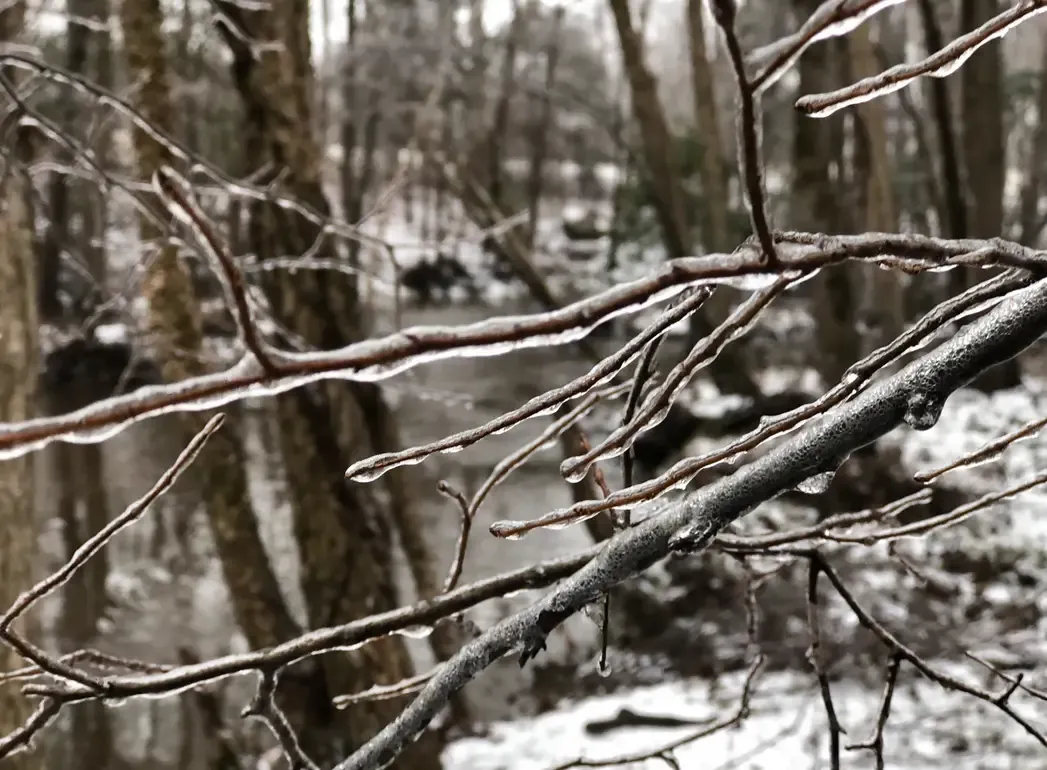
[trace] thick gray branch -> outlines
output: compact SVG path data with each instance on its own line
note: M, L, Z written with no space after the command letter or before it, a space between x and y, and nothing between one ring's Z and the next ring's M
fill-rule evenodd
M519 650L525 662L543 648L546 636L561 622L618 583L641 572L674 550L701 551L721 529L761 504L815 474L838 467L852 451L879 438L903 422L917 429L928 429L936 423L946 398L986 369L1016 355L1047 331L1047 280L1042 280L1017 292L941 346L797 432L791 438L741 470L696 491L657 515L607 541L599 556L536 603L501 622L463 648L437 672L404 713L334 770L370 770L388 765L408 745L413 742L460 688L500 657Z

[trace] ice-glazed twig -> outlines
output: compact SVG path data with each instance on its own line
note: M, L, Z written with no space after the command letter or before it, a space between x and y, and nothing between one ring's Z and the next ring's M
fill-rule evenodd
M734 310L726 320L709 335L698 342L685 359L670 372L663 383L648 396L631 422L619 428L583 455L567 458L561 465L561 474L572 482L584 476L594 462L604 458L616 456L628 450L640 433L654 427L664 419L670 406L698 371L709 365L729 342L748 331L765 308L796 279L783 277L778 279L768 288L756 293Z
M122 513L84 543L71 555L63 566L20 595L0 619L0 638L12 646L18 653L44 671L57 677L75 682L97 691L105 691L105 682L44 653L26 640L10 626L40 599L66 583L81 567L104 547L116 533L137 521L154 501L167 491L197 456L205 443L224 421L224 415L218 414L211 418L148 492L134 502Z
M159 694L181 691L233 676L259 671L275 671L317 654L342 649L354 649L375 640L413 628L429 625L491 599L520 591L544 588L576 572L599 554L602 546L593 546L571 556L542 562L456 588L452 591L408 606L376 614L341 625L313 630L287 642L268 649L223 656L199 663L189 663L158 672L124 675L112 674L106 677L104 690L100 692L84 684L65 682L60 686L27 683L22 690L30 695L58 698L62 704L78 703L95 698L118 699L155 696Z
M1027 424L999 438L987 443L977 450L937 468L914 474L914 480L924 483L931 482L956 469L971 467L995 461L1000 457L1008 447L1023 440L1034 436L1047 425L1047 418L1043 418Z
M710 289L701 287L672 307L668 308L650 325L644 329L619 350L599 362L584 375L559 388L548 391L531 399L517 409L503 414L480 426L448 436L428 444L412 447L396 452L375 455L356 463L347 470L346 477L357 481L377 478L374 474L383 473L401 465L419 462L432 454L460 449L471 445L482 439L508 430L531 418L553 411L560 405L587 392L620 371L651 340L685 318L704 303L711 293Z
M253 316L243 275L230 252L202 212L189 183L169 166L163 166L153 175L153 185L159 197L173 217L187 226L193 234L201 251L205 254L212 271L218 279L226 296L226 304L235 319L239 335L247 348L255 357L266 373L272 377L278 374L278 366L269 356L268 347L259 332Z
M858 743L853 743L846 746L847 750L857 750L864 749L872 751L874 755L876 770L885 770L884 749L884 732L889 718L892 701L902 661L902 657L897 653L892 653L887 665L884 689L881 698L875 727L871 737L865 741Z
M792 232L776 234L781 271L768 270L758 244L745 243L731 254L672 260L647 276L554 311L526 316L503 317L457 327L415 327L383 337L361 341L336 350L313 353L269 353L281 365L281 377L268 377L253 357L224 372L191 378L169 385L145 387L127 395L110 398L67 414L0 425L0 458L8 458L39 449L55 440L90 444L110 438L135 420L162 413L209 410L247 397L273 395L324 379L340 379L373 382L384 380L423 363L452 358L493 356L517 349L571 344L611 317L640 310L680 293L688 286L723 283L753 289L773 283L779 273L811 275L822 267L853 259L904 265L912 271L956 265L1000 265L1033 269L1047 266L1047 253L997 239L982 241L968 239L948 240L922 236L875 233L851 236L828 236Z
M1004 35L1012 29L1047 10L1047 0L1022 0L970 32L957 38L930 56L913 64L901 64L851 85L831 92L804 96L797 100L795 108L812 117L826 117L843 108L884 96L907 86L920 77L948 77L963 65L981 46Z
M41 700L37 707L23 725L5 736L0 736L0 761L22 751L29 750L35 735L43 729L57 717L61 709L61 704L53 699L46 698Z
M941 327L1028 283L1028 277L1011 273L994 277L941 304L893 341L852 366L839 383L815 401L783 414L764 420L760 426L727 445L698 456L682 460L654 479L619 490L604 500L580 502L549 514L567 516L592 516L614 507L626 508L654 500L670 490L686 484L703 469L741 457L742 453L753 450L771 438L797 429L808 420L844 401L862 388L876 372L906 352L929 342L931 335Z
M138 520L153 502L169 490L181 475L196 458L209 438L220 428L225 419L224 414L215 414L193 438L172 464L146 493L135 501L97 533L91 537L74 552L63 566L28 590L22 593L0 619L0 631L6 631L15 619L29 609L34 603L64 584L120 531Z
M834 462L902 425L915 402L922 402L922 415L927 416L927 403L942 404L955 391L987 369L1017 355L1047 332L1047 279L1014 294L929 353L847 402L833 409L738 472L708 484L628 530L621 531L605 544L599 556L535 603L506 618L463 647L441 667L408 707L366 744L337 766L336 770L371 770L389 765L421 733L462 687L496 660L518 650L522 661L530 660L544 648L548 635L566 620L624 580L643 571L673 551L702 552L721 530L760 504L797 485L817 469ZM1028 723L1010 709L1006 713L1029 730ZM981 692L957 682L955 689L972 694ZM930 420L914 421L921 430L933 427ZM912 653L891 637L893 649ZM836 584L835 575L823 564L822 571ZM953 683L939 673L936 681Z
M387 685L376 685L360 692L338 696L332 700L336 708L343 709L361 703L394 699L417 692L432 677L432 672L427 672Z
M447 593L455 588L460 578L466 554L474 513L464 495L445 480L441 480L437 486L438 491L453 500L458 506L460 517L460 526L454 555L442 588L442 593Z
M723 33L736 79L739 98L739 108L737 117L738 149L739 166L744 180L751 225L768 264L776 265L778 260L766 209L761 148L762 118L759 109L759 98L747 76L742 48L735 31L737 9L734 0L711 0L713 15Z
M836 514L810 526L763 535L748 535L744 536L724 534L718 535L715 542L717 548L735 553L754 554L785 545L811 541L831 539L831 533L843 529L865 524L880 522L897 516L913 507L929 502L932 497L932 489L925 488L878 508L852 513Z
M787 72L807 48L815 42L848 34L875 14L907 0L825 0L796 32L755 50L747 58L750 66L757 62L764 62L752 79L752 87L757 94L772 85Z
M241 717L258 719L267 726L279 744L287 762L289 770L319 770L319 768L305 753L299 742L294 730L275 700L278 675L269 671L259 672L259 679L256 692L250 704L242 710Z
M503 460L499 464L477 492L470 506L474 513L476 508L493 487L526 461L535 451L553 441L584 417L601 399L620 396L627 389L631 387L630 383L623 383L604 392L598 392L591 394L572 410L554 422L537 438ZM497 538L515 539L537 528L558 528L573 523L569 520L547 521L543 517L529 521L497 521L489 526L489 532Z
M875 542L891 541L903 538L924 536L930 532L954 525L968 518L972 515L996 503L1004 501L1019 494L1047 483L1047 470L1000 490L990 493L945 513L891 529L879 530L869 533L843 534L827 533L826 538L836 542L871 544Z
M820 563L813 558L809 563L807 593L807 602L808 624L811 640L807 655L817 678L825 712L829 734L830 766L831 770L840 770L840 761L841 735L845 733L837 714L832 696L831 687L821 640L818 588L818 577L820 573Z

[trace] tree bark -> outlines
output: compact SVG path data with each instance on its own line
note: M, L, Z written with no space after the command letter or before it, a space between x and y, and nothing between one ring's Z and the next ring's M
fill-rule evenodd
M368 487L344 482L344 467L371 450L380 439L370 435L361 406L382 398L375 385L331 383L290 392L276 399L281 441L301 563L301 578L310 626L326 625L393 608L397 603L391 563L391 536L388 517ZM283 190L325 215L329 210L320 179L320 149L310 134L299 127L311 125L312 77L308 36L308 2L304 0L273 0L268 11L247 11L233 3L222 3L223 9L255 39L283 42L256 59L239 37L225 29L225 41L231 50L234 81L246 110L245 143L250 157L269 160L276 169L284 169ZM320 662L325 673L326 693L315 693L306 724L298 726L311 757L325 766L365 742L394 717L402 705L395 701L366 703L342 712L332 711L328 697L410 677L414 671L402 637L389 637L350 653L325 656ZM294 274L267 272L262 281L273 317L313 348L333 348L367 336L367 318L357 298L357 277L340 273L330 277L311 270ZM261 259L304 253L323 235L315 224L272 204L254 203L249 226L250 249ZM430 732L401 759L398 767L435 768L441 765L436 735Z
M1005 94L1003 76L1003 58L1001 41L995 40L979 48L959 72L962 110L962 143L968 195L969 237L982 238L1002 237L1004 224L1004 192L1006 171ZM987 392L1014 387L1021 384L1020 365L1016 357L989 370L975 381L971 386ZM961 0L961 32L974 29L998 13L999 3L995 0ZM967 288L983 278L978 271L955 271L955 291Z
M886 104L882 99L862 103L856 110L857 155L854 177L859 186L862 204L859 224L862 229L873 232L894 232L898 223L891 177L892 167L888 133ZM871 342L860 351L863 355L897 337L905 327L904 298L900 275L894 271L884 271L873 265L859 265L865 290L859 301L865 320L873 324L876 331ZM855 81L877 74L879 70L870 36L870 26L876 24L874 20L857 28L846 38L851 58L851 79Z
M39 362L37 302L32 230L26 214L24 180L19 169L9 169L0 179L0 422L20 422L34 417ZM0 606L5 610L33 583L32 560L35 554L34 495L32 455L0 461ZM6 736L23 724L35 707L16 685L0 687L0 736ZM0 42L14 41L22 34L26 5L24 0L16 0L0 9ZM14 755L5 761L10 770L44 770L45 754L38 750ZM6 645L0 645L0 673L24 666L24 661Z
M656 214L662 234L662 238L668 258L679 258L696 254L695 245L687 212L683 185L673 159L673 138L669 130L665 114L657 93L656 82L645 61L643 42L631 19L628 0L608 0L615 20L623 62L630 86L633 117L639 127L643 159L647 167ZM724 348L709 370L717 387L724 393L733 393L758 400L761 394L758 385L749 375L738 346ZM691 318L691 337L696 340L709 334L721 320L718 313L713 319L700 308Z

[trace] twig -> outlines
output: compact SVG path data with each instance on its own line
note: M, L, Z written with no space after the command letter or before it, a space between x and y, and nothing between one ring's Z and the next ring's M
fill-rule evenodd
M656 499L669 490L686 483L702 470L734 458L761 445L772 437L795 430L814 417L845 401L864 387L875 373L910 349L922 347L940 327L987 302L1005 295L1029 282L1029 278L1011 273L994 277L941 304L891 342L850 367L839 383L815 401L788 412L763 421L759 427L727 445L698 456L682 460L653 480L622 489L603 501L584 501L548 514L562 516L593 515L613 507L625 507Z
M696 290L678 305L667 309L649 326L636 335L622 348L593 366L586 374L561 387L532 398L519 408L504 414L476 428L450 435L431 443L391 453L374 455L351 466L346 473L347 478L355 479L421 459L435 453L469 446L484 438L515 426L586 392L619 371L653 339L697 309L712 292L704 287Z
M974 697L998 708L1042 745L1047 748L1047 737L1023 717L1015 711L1009 700L1017 686L1012 683L1001 692L995 693L972 686L955 677L934 669L864 610L844 584L839 576L820 553L812 552L811 558L817 560L822 571L862 625L870 631L897 657L909 663L925 677L946 689L963 693Z
M332 700L336 708L343 709L359 703L387 700L401 697L417 692L432 676L432 672L426 672L389 685L376 685L360 692L338 696Z
M438 491L456 502L460 512L460 526L454 555L442 588L442 593L447 593L455 588L460 578L462 570L473 518L475 511L471 509L470 505L462 493L445 480L440 480L437 485Z
M29 683L23 689L27 694L59 698L63 703L77 703L97 697L124 699L180 691L238 674L279 670L311 656L332 650L358 647L370 641L414 627L429 625L493 598L519 591L546 587L576 572L600 553L602 546L593 546L572 556L543 562L479 581L412 605L373 615L341 625L313 630L287 642L268 649L224 656L197 664L181 665L162 672L137 675L111 675L105 679L105 691L100 693L86 685L69 685L60 688Z
M278 376L280 367L270 357L267 345L261 337L251 311L243 274L236 264L232 255L201 211L189 183L169 166L163 166L153 176L153 185L158 195L173 217L188 226L193 233L208 262L222 285L227 305L233 312L239 334L245 345L269 376Z
M1033 488L1047 483L1047 469L1034 476L1012 485L1002 490L987 494L978 499L959 506L950 511L925 519L891 529L859 534L843 534L827 533L825 537L836 542L868 544L924 535L930 532L959 523L974 513Z
M1047 417L1029 423L999 438L987 443L980 448L949 463L934 469L914 474L914 480L923 483L928 483L956 469L970 467L994 461L1000 457L1006 448L1022 440L1033 436L1047 425Z
M57 700L44 698L23 725L5 736L0 736L0 760L4 759L21 751L28 750L31 744L33 737L58 716L62 705Z
M267 671L260 672L256 692L250 704L242 710L241 717L259 719L267 726L279 743L289 766L289 770L319 770L318 766L306 756L289 722L275 701L275 693L277 685L277 674Z
M743 52L735 31L736 9L735 0L711 0L713 15L723 33L736 78L740 102L737 124L739 151L739 164L745 184L751 223L768 265L778 265L777 254L766 209L761 148L761 118L757 93L750 83L746 73Z
M224 415L217 414L200 430L175 461L146 494L134 502L123 512L79 547L60 568L20 595L0 619L0 638L6 641L24 657L41 669L57 677L75 682L95 691L106 691L107 685L104 681L80 671L45 653L25 640L10 627L14 621L40 599L66 583L79 569L109 542L116 533L137 521L150 505L170 488L196 457L208 439L224 422Z
M928 403L942 404L949 395L988 368L1018 354L1047 331L1047 280L1016 293L931 352L826 414L738 472L703 487L631 529L620 532L605 545L598 557L539 601L500 622L469 643L447 662L405 710L363 747L337 766L337 770L359 770L387 765L420 733L459 689L498 658L522 647L521 660L528 661L541 650L549 633L576 612L625 579L639 573L673 550L693 552L704 550L719 531L757 505L798 484L816 470L839 460L903 423L917 395L925 408ZM920 428L931 427L928 420L915 421Z
M672 403L696 373L713 362L722 349L731 341L744 334L753 326L762 311L794 281L784 277L778 279L769 287L753 294L748 300L734 309L726 321L697 343L685 359L668 374L662 384L649 395L631 422L617 429L593 448L579 456L567 458L561 465L561 474L570 481L582 478L596 460L617 456L625 452L643 430L652 428L663 419Z
M752 88L759 94L786 73L808 47L818 41L847 34L875 14L907 0L825 0L810 16L800 29L794 33L753 51L748 58L750 62L770 59L752 79Z
M876 770L885 770L884 750L884 731L889 718L892 700L899 673L902 657L896 653L892 653L888 663L885 684L879 708L875 729L871 738L863 742L846 745L848 750L855 750L866 749L874 752Z
M832 698L831 687L823 658L818 607L819 603L817 587L820 565L816 559L811 559L809 563L807 597L808 624L811 638L811 643L807 653L807 658L813 668L818 681L826 717L829 735L830 767L834 770L840 770L840 737L845 731L839 721Z
M957 70L978 48L1039 14L1047 10L1047 0L1023 0L970 32L957 38L937 52L914 64L901 64L849 86L831 92L804 96L797 100L795 108L812 117L821 118L826 117L843 108L886 95L909 85L917 79L926 76L940 78L947 77Z

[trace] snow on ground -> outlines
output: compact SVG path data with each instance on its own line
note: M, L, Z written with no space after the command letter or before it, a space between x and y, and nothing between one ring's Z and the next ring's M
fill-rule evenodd
M446 770L548 770L581 759L591 763L650 754L731 717L737 712L742 676L726 676L713 688L706 682L682 681L642 688L626 693L585 699L536 718L495 724L486 737L460 740L446 748L444 760ZM998 711L919 679L903 667L894 696L884 739L885 765L893 770L932 770L949 765L953 770L1033 767L1043 748ZM748 717L738 725L682 745L672 752L680 768L691 770L778 770L782 768L828 769L826 717L820 697L810 678L792 674L767 674L757 679ZM832 684L834 705L844 728L843 745L863 742L872 736L882 692L845 682ZM675 728L624 727L601 734L587 733L586 724L613 719L623 707L642 715L707 720L704 724ZM843 766L857 770L874 767L871 751L843 751ZM1042 726L1047 718L1044 705L1027 698L1014 701L1024 715ZM650 759L616 764L625 768L667 767L665 760Z

